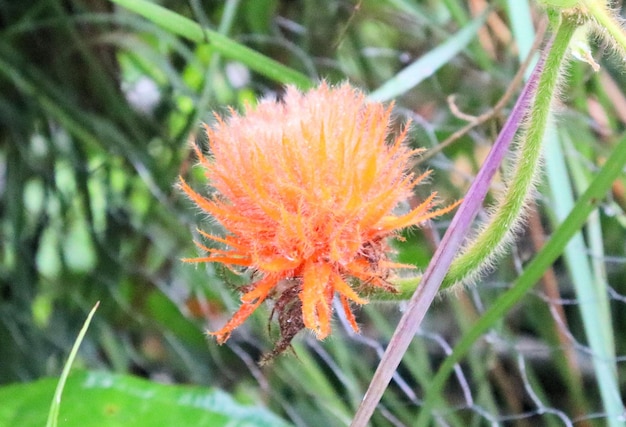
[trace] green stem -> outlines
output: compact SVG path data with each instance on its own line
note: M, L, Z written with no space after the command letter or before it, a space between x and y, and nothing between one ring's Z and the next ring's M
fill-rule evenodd
M584 193L578 200L567 217L542 249L526 267L524 271L509 290L497 299L492 305L460 340L456 345L452 353L443 363L429 385L416 425L425 427L430 416L435 402L440 396L447 379L453 371L456 364L473 348L473 344L515 305L541 278L544 273L556 260L562 254L571 238L578 233L587 220L590 213L597 208L615 180L621 174L626 161L626 135L607 157L607 161ZM618 418L622 413L609 415Z
M622 52L626 52L626 34L617 20L612 14L608 8L606 1L590 0L582 0L581 3L588 9L589 14L593 16L602 30L606 30L614 41L618 44L622 51Z
M528 127L525 134L512 181L505 198L492 218L491 222L479 237L466 252L453 263L444 284L449 286L479 270L496 254L501 243L520 216L528 193L533 184L534 177L538 170L539 156L544 135L548 125L553 98L557 88L562 66L569 43L578 25L576 19L567 17L563 19L557 30L552 47L546 58L544 69L538 84L534 102L528 121ZM439 396L449 374L461 356L467 352L475 340L523 296L536 282L536 278L523 281L521 276L513 287L496 302L461 341L453 354L456 358L448 357L431 383L419 415L416 426L426 426L432 413L435 400ZM553 248L556 243L554 238L541 253ZM540 262L545 264L545 260L538 255L532 264ZM537 276L538 268L531 271ZM564 248L566 242L559 241ZM522 277L527 279L530 274L526 274Z
M542 143L549 120L552 101L557 89L569 43L577 27L575 18L564 18L556 34L536 91L533 107L530 112L525 133L520 141L514 170L504 196L491 216L490 221L474 241L465 249L464 253L455 259L442 285L442 289L448 288L457 283L477 277L485 270L501 252L502 247L511 239L512 233L521 220L528 196L536 180L539 170Z

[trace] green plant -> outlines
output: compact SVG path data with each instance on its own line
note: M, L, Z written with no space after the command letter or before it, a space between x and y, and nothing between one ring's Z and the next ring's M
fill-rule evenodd
M468 199L467 189L485 163L485 153L505 126L505 119L525 109L511 109L523 75L536 83L521 64L535 39L532 17L550 17L550 34L561 34L547 61L557 66L574 12L594 17L576 21L574 58L558 85L556 125L551 127L544 110L553 105L554 74L548 72L537 112L525 119L526 129L535 128L526 149L527 173L513 183L520 191L506 192L516 166L509 156L485 188L487 207L514 193L512 219L522 206L530 219L503 251L497 247L512 222L504 217L479 257L444 280L450 285L473 271L476 284L419 306L429 309L418 332L406 337L407 352L394 351L400 368L388 368L392 383L376 383L383 395L371 418L371 425L443 424L461 426L489 423L619 425L622 405L618 398L626 343L618 330L624 316L624 207L623 146L626 118L620 56L625 44L617 6L602 2L567 2L565 12L550 5L509 0L495 1L480 11L479 3L450 0L427 2L228 0L224 2L36 0L28 3L6 2L0 8L0 334L0 382L31 381L48 375L59 376L79 325L96 300L103 301L75 360L76 372L67 379L61 410L78 410L77 398L93 413L103 408L120 407L119 416L145 415L132 406L153 408L156 423L168 421L157 409L190 416L190 423L228 422L229 415L218 414L215 407L182 407L168 404L184 396L227 401L236 410L280 424L267 409L296 425L344 426L350 424L401 315L398 309L421 281L413 273L396 280L403 290L395 301L374 303L353 312L363 334L356 335L338 307L332 334L322 342L302 333L293 342L293 349L263 368L256 363L278 337L277 328L267 322L272 307L262 307L220 347L203 332L220 328L240 304L235 289L251 279L214 264L192 269L179 260L198 256L188 237L202 219L172 186L180 174L195 188L203 186L186 141L206 142L197 132L199 122L212 122L211 109L224 117L226 104L238 110L264 96L282 95L284 83L313 88L322 77L332 86L348 80L378 101L394 100L397 125L412 120L408 138L414 148L427 148L415 171L431 170L431 184L417 188L416 202L436 190L443 200ZM0 387L0 419L24 425L24 413L36 414L40 426L47 414L57 378ZM421 232L405 231L393 245L398 261L426 269L447 223L438 219ZM82 388L87 379L120 386L114 390ZM545 181L536 164L539 143L544 151ZM20 402L4 398L19 392L30 411L20 411ZM114 423L115 413L86 421ZM199 386L160 386L156 379ZM430 272L421 282L435 295ZM604 42L588 41L589 33L608 37ZM217 224L208 223L206 232L220 236ZM486 225L489 215L481 207L477 218ZM533 287L545 269L552 277ZM605 46L619 55L602 56ZM536 195L528 207L525 191Z

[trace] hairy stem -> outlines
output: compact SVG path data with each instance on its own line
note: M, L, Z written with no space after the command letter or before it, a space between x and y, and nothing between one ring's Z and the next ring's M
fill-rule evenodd
M589 15L593 16L601 30L608 32L611 39L615 42L622 53L626 53L626 33L614 15L609 9L606 1L590 0L582 0L581 2L587 9ZM610 38L604 37L607 41ZM626 57L621 59L626 60Z
M566 18L560 26L555 36L553 44L545 63L543 72L538 83L533 106L529 114L526 131L519 142L515 166L503 198L498 204L488 223L476 239L467 246L462 255L454 260L442 286L443 289L475 277L485 270L502 251L502 247L510 240L513 231L522 218L528 196L533 187L540 169L541 146L549 119L552 102L558 86L562 67L569 43L577 26L575 19Z

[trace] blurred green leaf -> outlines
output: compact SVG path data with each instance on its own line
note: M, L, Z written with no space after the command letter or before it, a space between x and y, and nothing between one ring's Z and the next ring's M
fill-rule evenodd
M195 22L183 16L150 2L143 0L110 0L132 11L141 15L164 28L168 31L198 43L207 42L225 57L242 62L252 69L269 78L285 83L294 84L301 88L309 88L312 84L311 79L297 71L283 65L243 45L232 40L218 32L202 27Z
M220 390L196 387L165 385L130 376L101 372L81 372L70 375L64 389L59 418L61 426L99 427L128 426L203 426L218 427L223 426L278 427L290 425L262 407L240 405L228 394ZM0 388L0 426L41 426L45 424L49 406L58 378L47 378L32 383L8 385Z

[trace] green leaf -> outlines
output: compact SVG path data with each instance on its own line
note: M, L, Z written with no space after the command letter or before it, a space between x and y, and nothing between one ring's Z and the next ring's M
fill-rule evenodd
M288 84L293 84L302 89L310 88L313 83L309 77L270 58L258 52L232 40L216 31L207 28L203 28L197 23L181 15L145 0L110 0L142 16L165 29L169 32L193 41L197 43L209 43L221 54L228 58L239 61L246 65L251 69L271 79Z
M244 406L234 401L230 395L220 390L193 386L165 385L130 376L101 372L79 372L69 376L65 385L59 417L59 425L65 427L78 426L82 427L171 426L218 427L222 426L281 427L289 425L265 408L254 406ZM58 378L47 378L30 383L9 385L0 388L0 426L38 427L45 425L49 404L57 384Z

